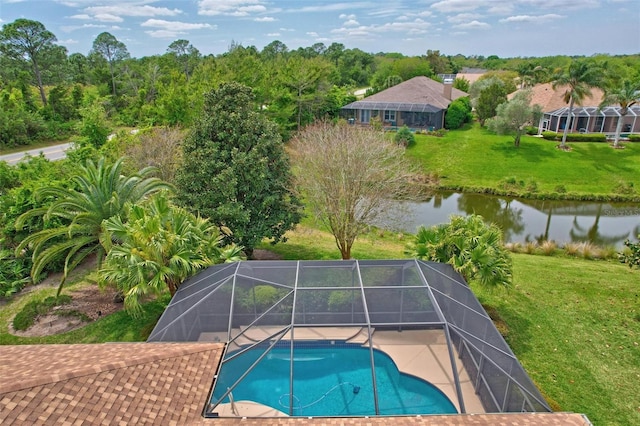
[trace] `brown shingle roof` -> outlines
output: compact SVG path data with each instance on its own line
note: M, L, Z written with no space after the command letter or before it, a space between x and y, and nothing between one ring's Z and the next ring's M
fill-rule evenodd
M170 344L130 343L93 345L33 345L0 347L0 417L9 424L75 424L80 421L89 424L188 424L199 420L224 346L217 343Z
M441 109L446 109L451 101L461 97L468 96L468 94L458 89L452 88L452 99L447 99L444 95L444 84L423 76L418 76L408 80L363 99L363 101L404 103L427 104L435 106Z
M0 417L3 425L64 424L75 425L112 424L207 425L330 425L440 425L444 426L543 425L590 426L589 421L583 415L570 413L531 413L359 418L204 419L201 415L211 387L213 378L221 357L223 345L218 343L109 343L105 344L0 346Z

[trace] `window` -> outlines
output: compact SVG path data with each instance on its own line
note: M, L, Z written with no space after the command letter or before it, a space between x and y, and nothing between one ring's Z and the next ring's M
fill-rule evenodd
M384 120L385 122L394 121L396 120L396 111L392 111L386 110L384 112Z
M371 115L371 110L360 110L360 122L363 123L369 123Z

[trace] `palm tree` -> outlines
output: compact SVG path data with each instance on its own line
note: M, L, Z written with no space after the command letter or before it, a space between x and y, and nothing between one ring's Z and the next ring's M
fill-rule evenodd
M224 261L240 260L241 247L231 246L224 250L219 247L223 239L217 227L208 221L170 203L165 192L153 196L147 203L131 206L127 215L128 221L124 224L120 216L114 216L103 223L104 231L108 237L104 239L110 244L107 257L99 272L101 284L115 283L124 296L125 309L135 316L141 312L140 299L148 294L159 294L168 289L172 297L183 281L205 267Z
M80 166L78 174L71 178L72 188L64 188L52 186L39 188L36 192L36 196L41 198L50 197L56 200L47 207L37 208L22 214L16 221L16 228L21 229L29 218L41 215L46 222L54 218L61 221L63 225L48 229L44 229L28 236L16 247L16 256L28 248L32 250L33 265L31 271L32 280L38 277L46 266L64 256L64 270L57 294L59 295L70 272L90 254L97 253L98 265L106 253L101 243L105 242L102 227L103 220L116 216L122 216L127 205L136 203L158 190L171 188L168 184L150 175L155 169L146 167L133 176L122 175L123 162L122 158L111 164L106 164L104 158L96 164L89 160L84 166Z
M601 71L594 63L582 60L583 61L572 61L567 70L563 72L556 74L552 83L554 91L557 87L562 87L566 88L563 96L564 101L569 105L568 110L568 115L563 134L562 142L559 148L566 149L566 142L568 131L572 124L572 118L573 108L575 103L580 104L586 97L591 95L591 88L598 87L602 84Z
M605 92L605 97L601 103L600 108L605 106L618 104L620 107L620 117L617 123L614 144L614 148L619 148L619 138L625 118L629 111L629 108L640 102L640 81L633 82L629 80L624 80L622 84L607 92Z
M503 245L502 232L495 224L486 225L481 216L473 214L465 217L453 215L449 224L444 224L428 228L420 227L413 241L408 244L406 254L419 259L448 263L466 280L475 279L482 285L487 287L510 286L512 279L512 264L510 254Z

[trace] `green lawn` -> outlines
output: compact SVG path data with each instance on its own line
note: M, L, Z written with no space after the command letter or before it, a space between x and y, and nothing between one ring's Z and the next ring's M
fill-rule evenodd
M593 143L579 142L569 143L573 151L567 152L556 149L558 143L529 136L523 137L520 148L514 148L512 137L498 136L475 124L462 130L449 131L443 138L416 134L416 143L408 149L408 155L418 160L426 173L438 173L441 185L461 187L480 187L495 188L506 178L513 177L524 182L535 181L540 192L555 192L558 185L564 185L567 191L583 194L611 194L620 182L634 182L636 188L640 188L640 143L624 143L625 149L612 149L608 143Z

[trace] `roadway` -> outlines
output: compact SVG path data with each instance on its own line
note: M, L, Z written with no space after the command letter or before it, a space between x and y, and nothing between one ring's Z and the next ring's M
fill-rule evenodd
M23 160L26 155L37 156L41 153L49 160L53 161L62 159L66 157L66 150L71 147L71 143L65 143L63 144L55 145L13 153L12 154L0 155L0 161L4 161L11 165L14 165Z

